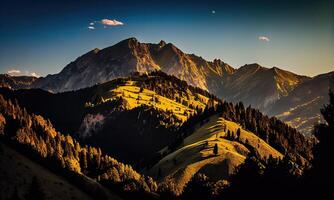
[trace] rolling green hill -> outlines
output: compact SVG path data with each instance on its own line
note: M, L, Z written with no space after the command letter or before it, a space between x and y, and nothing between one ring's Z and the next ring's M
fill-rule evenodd
M263 158L268 158L271 156L277 158L281 158L284 156L253 133L245 130L236 123L226 120L214 114L206 124L202 125L198 124L194 133L184 139L183 142L176 150L164 157L148 171L148 174L154 176L162 183L168 183L172 182L175 186L177 194L180 194L187 183L196 173L202 173L216 181L220 179L229 180L230 175L234 173L236 168L243 163L248 154L254 149L259 156ZM229 138L227 132L229 131L232 133L236 134L238 129L240 129L240 135L239 139L233 139ZM218 148L218 151L216 155L213 151L215 144Z

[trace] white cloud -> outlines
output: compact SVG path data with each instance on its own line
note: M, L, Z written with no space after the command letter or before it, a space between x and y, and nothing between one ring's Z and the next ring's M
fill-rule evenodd
M116 20L114 18L113 20L107 19L102 19L101 22L101 24L109 26L117 26L124 25L124 23Z
M34 72L33 72L29 74L31 75L29 76L40 77L40 75Z
M8 74L13 76L18 75L22 74L21 73L21 71L16 69L11 69L13 70L8 70L7 73Z
M260 36L257 38L261 41L268 42L270 41L269 37L265 36Z
M38 74L39 73L26 71L22 72L21 70L15 69L10 69L12 70L8 70L7 73L8 75L15 76L29 76L40 77L40 75Z
M124 23L115 19L103 19L99 21L94 21L90 22L88 26L86 27L90 30L94 30L98 28L99 28L99 23L103 28L107 28L107 26L120 26L124 25Z

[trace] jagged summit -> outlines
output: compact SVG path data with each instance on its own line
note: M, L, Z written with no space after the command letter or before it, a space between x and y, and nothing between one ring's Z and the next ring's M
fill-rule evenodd
M132 37L125 39L119 42L120 43L138 43L139 42L137 38L133 37Z
M75 90L111 80L115 78L127 76L134 72L146 73L155 70L161 70L169 74L174 75L181 79L186 81L190 84L206 90L216 91L220 85L214 82L219 81L227 74L233 73L234 69L225 63L219 60L212 62L207 61L202 58L195 55L186 54L181 50L171 43L168 43L162 40L158 44L144 43L140 43L136 38L132 37L119 42L112 46L102 49L95 49L81 56L66 66L60 73L48 76L35 82L33 86L55 92Z
M239 69L242 70L255 70L262 69L266 69L266 68L257 63L253 63L249 64L246 64L240 67Z
M98 48L94 48L93 51L95 54L99 52L101 50Z
M163 40L162 39L159 43L160 48L161 47L166 45L166 42Z

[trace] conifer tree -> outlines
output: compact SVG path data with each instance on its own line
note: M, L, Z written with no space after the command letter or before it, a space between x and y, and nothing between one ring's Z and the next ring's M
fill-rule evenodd
M241 132L240 128L238 128L236 133L237 135L237 139L239 142L240 138Z
M218 147L217 142L214 146L213 152L216 156L218 153Z

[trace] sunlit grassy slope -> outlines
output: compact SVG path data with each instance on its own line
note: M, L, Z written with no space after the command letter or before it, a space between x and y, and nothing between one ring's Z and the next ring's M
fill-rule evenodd
M173 113L177 118L183 122L187 120L190 115L196 112L195 108L199 108L204 109L208 102L209 98L197 93L194 93L189 90L184 93L176 92L175 94L179 101L165 97L156 93L155 91L149 90L145 88L141 88L137 86L135 81L127 81L124 85L120 85L102 94L102 102L114 101L117 97L121 97L125 100L126 104L126 108L130 110L136 107L143 105L151 106L159 110Z
M197 171L205 174L214 180L223 179L227 179L245 159L249 151L244 144L248 139L248 144L254 147L261 157L268 157L271 155L274 157L282 157L282 154L273 148L264 141L251 132L241 129L240 140L242 142L227 140L225 138L227 130L233 131L235 133L240 126L234 122L228 121L216 115L210 118L209 122L201 126L199 126L193 134L184 139L183 144L175 151L171 153L158 162L149 172L149 174L156 177L160 182L167 182L171 180L175 183L176 189L179 193ZM216 155L212 152L215 144L218 144L218 154ZM226 125L226 131L224 131L224 125Z

